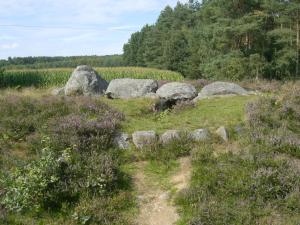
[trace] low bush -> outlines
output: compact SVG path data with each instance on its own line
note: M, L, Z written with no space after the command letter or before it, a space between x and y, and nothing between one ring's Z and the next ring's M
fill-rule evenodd
M147 147L142 150L142 157L146 159L159 161L162 162L167 163L178 158L178 157L182 157L188 155L192 149L193 147L193 142L187 133L183 132L180 134L180 138L177 138L172 140L168 143L163 144L160 142L155 143L151 146Z
M275 160L272 151L261 152L256 149L250 150L250 153L233 154L231 153L220 154L216 156L211 145L204 145L192 152L193 166L194 169L190 188L179 195L176 201L182 207L183 217L182 224L188 224L192 225L205 224L261 224L260 221L269 217L274 213L278 214L282 219L289 215L289 219L285 219L286 224L292 224L299 219L299 210L300 202L296 202L300 195L299 188L300 183L299 172L294 170L286 160Z
M2 96L0 100L0 135L1 150L8 154L7 158L10 158L10 163L4 163L5 158L0 157L1 173L0 193L1 203L8 212L8 224L14 224L22 218L30 219L30 223L37 224L52 213L62 214L68 224L75 223L88 224L126 224L125 221L129 220L129 216L121 214L134 205L134 199L122 198L123 194L131 195L130 182L126 174L121 172L121 164L120 160L122 153L116 154L112 141L115 133L118 132L119 125L124 116L97 99L81 97L42 97L38 98L17 96ZM109 204L112 200L124 199L123 207ZM88 211L89 218L84 216L72 217L79 210L83 212ZM87 202L93 204L84 209L82 203ZM102 202L96 205L96 199ZM101 205L101 210L95 207ZM52 224L48 220L45 224ZM110 209L116 207L115 211Z
M259 141L281 151L300 157L300 88L299 81L295 83L290 83L282 87L282 94L278 97L268 97L262 98L254 102L248 104L246 109L247 115L247 121L252 141L256 142Z

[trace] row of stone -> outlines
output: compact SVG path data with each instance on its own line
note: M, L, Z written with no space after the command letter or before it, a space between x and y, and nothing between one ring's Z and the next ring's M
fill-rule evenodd
M232 95L247 95L251 93L236 84L225 82L215 82L206 86L198 93L195 87L190 84L178 82L173 82L167 83L160 87L159 86L157 81L148 79L134 79L126 78L113 80L109 83L100 77L94 69L88 66L78 66L74 71L64 88L54 90L52 94L57 95L105 95L113 99L117 98L124 99L145 97L162 99L175 102L185 100L192 100L197 101L206 98L217 96Z
M185 132L177 130L169 130L164 133L158 137L155 131L137 131L132 134L132 142L136 148L141 149L145 147L150 146L158 142L158 141L162 144L167 144L174 140L182 138L183 136L187 136L189 138L193 141L198 142L203 142L211 140L211 134L208 129L197 129L190 133ZM124 133L120 133L115 137L114 141L115 145L121 149L128 149L130 146L130 138L128 134ZM229 140L229 135L227 130L225 127L221 127L215 131L215 132L220 138L226 142Z

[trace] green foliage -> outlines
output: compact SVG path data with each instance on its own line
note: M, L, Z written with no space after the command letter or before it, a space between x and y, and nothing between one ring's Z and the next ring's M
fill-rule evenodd
M0 74L0 88L11 87L28 87L30 86L41 87L64 86L70 77L73 69L67 68L62 68L60 69L44 69L34 70L30 69L18 70L7 70ZM146 68L132 67L104 67L102 68L96 68L96 71L100 74L102 78L109 81L113 79L122 78L150 79L161 80L172 80L176 81L184 79L180 73L179 73L166 70L162 70Z
M146 25L141 31L134 33L128 43L124 45L124 60L126 64L133 66L141 65L174 70L182 73L186 78L203 78L233 80L260 78L285 79L299 76L300 42L299 37L300 5L298 0L288 1L271 0L263 1L252 0L246 1L238 0L234 1L216 0L196 1L192 0L185 4L179 3L173 9L168 6L161 13L155 24L151 26Z
M8 60L0 60L0 67L2 66L8 69L35 69L52 68L56 68L75 67L79 65L90 65L94 67L109 67L124 66L123 57L120 55L112 55L108 56L82 56L60 57L15 57L13 58L9 57Z
M67 150L63 155L64 157L59 158L48 148L42 149L41 157L37 160L30 163L23 168L19 168L12 172L8 177L4 178L6 192L2 202L8 210L17 211L30 210L39 211L51 202L57 201L59 196L66 194L62 188L63 186L59 187L59 183L62 178L64 173L62 169L62 161L68 161L67 154Z

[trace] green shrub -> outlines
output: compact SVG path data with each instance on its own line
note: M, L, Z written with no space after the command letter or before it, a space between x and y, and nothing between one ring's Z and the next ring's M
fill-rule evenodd
M42 151L42 155L40 159L32 162L24 167L15 169L4 181L5 183L5 188L6 192L2 202L8 210L17 211L21 211L29 209L39 210L49 203L57 200L57 196L61 195L64 191L58 188L59 182L63 176L62 164L60 162L58 157L54 155L55 154L46 148Z

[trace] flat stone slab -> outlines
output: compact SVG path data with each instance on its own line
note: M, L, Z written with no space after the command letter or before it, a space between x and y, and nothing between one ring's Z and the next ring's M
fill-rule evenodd
M106 91L106 95L110 98L117 99L126 99L143 97L154 96L155 93L158 87L158 85L157 81L152 80L148 79L135 79L126 78L122 79L115 79L110 82L108 87Z
M227 82L215 82L205 86L198 95L198 97L193 100L194 102L197 101L208 98L219 97L224 97L240 95L248 95L252 93L250 92L249 92L243 88L236 84Z
M173 82L165 84L163 86L158 89L156 93L157 93L159 97L168 100L189 100L194 98L197 96L197 92L195 87L193 85L184 83L176 82Z

